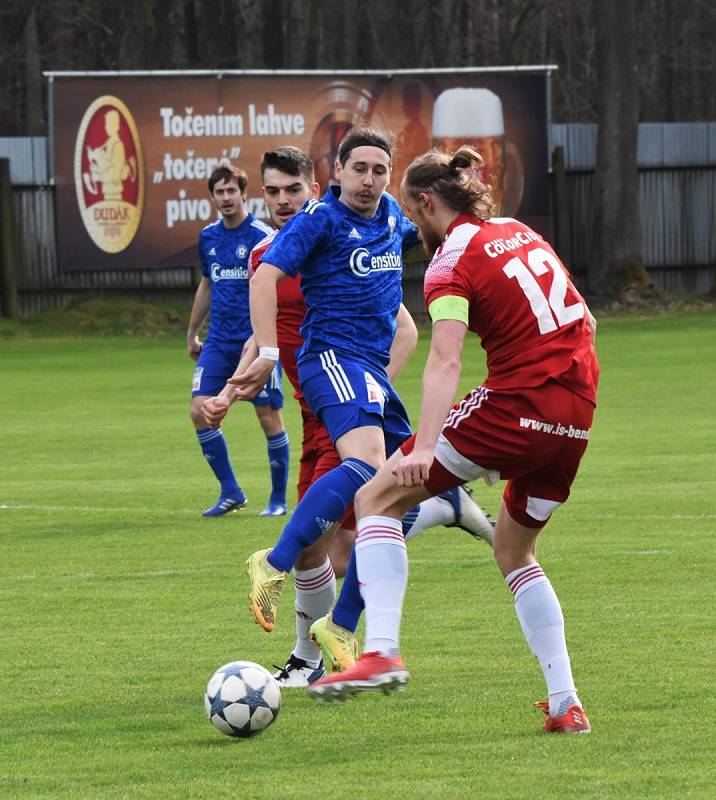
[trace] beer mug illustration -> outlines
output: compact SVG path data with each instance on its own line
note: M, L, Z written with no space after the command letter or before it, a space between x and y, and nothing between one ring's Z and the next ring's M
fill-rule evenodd
M321 188L322 192L336 182L334 169L338 146L345 135L354 127L358 127L364 124L371 101L371 93L366 89L349 81L337 80L329 83L320 89L317 95L324 114L313 133L310 146L310 155L314 163L316 173L315 177Z
M518 149L506 139L501 99L494 92L483 88L450 88L438 95L433 106L432 142L434 149L451 155L463 144L471 145L482 155L485 164L479 177L482 182L491 184L497 215L511 216L517 211L521 203L524 189L524 169Z

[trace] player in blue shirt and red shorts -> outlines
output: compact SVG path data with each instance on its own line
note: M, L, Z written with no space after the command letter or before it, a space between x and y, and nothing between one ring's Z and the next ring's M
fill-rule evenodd
M215 504L204 512L205 517L221 516L246 505L246 497L235 477L222 431L210 427L200 410L204 400L220 391L239 363L245 342L252 335L249 309L248 286L249 282L248 257L253 247L270 232L270 228L247 212L245 205L248 179L244 171L231 166L220 166L211 174L208 183L211 196L221 218L204 228L198 238L202 277L194 298L187 335L187 347L190 357L197 361L192 382L192 400L190 413L203 454L220 483L220 495ZM283 404L280 367L276 364L253 402L257 416L266 436L272 488L268 503L261 515L280 515L286 513L286 488L288 476L289 445L280 410ZM206 340L202 343L197 335L208 313L210 322Z

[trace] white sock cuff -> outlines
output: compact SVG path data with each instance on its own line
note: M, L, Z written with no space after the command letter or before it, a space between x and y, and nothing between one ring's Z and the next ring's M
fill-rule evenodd
M403 534L401 521L391 517L383 516L367 516L359 519L356 526L357 534L355 544L356 550L375 545L394 545L405 549L405 540Z
M295 570L295 584L296 590L309 594L314 594L323 591L335 578L334 572L331 563L327 557L325 561L321 566L305 570Z
M512 593L516 601L524 591L540 583L549 582L540 565L537 562L514 570L505 576L505 580Z

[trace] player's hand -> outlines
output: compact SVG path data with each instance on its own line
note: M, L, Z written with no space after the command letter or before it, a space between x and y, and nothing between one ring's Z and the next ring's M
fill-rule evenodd
M218 397L210 397L203 401L201 408L201 412L208 424L212 428L219 428L221 423L228 413L229 407L229 403L225 398Z
M187 337L187 350L189 355L193 360L197 360L201 352L203 345L201 341L196 335L192 337Z
M595 344L597 328L597 321L595 317L591 313L587 308L588 323L591 333L592 344Z
M399 485L405 487L421 486L428 478L429 474L434 458L432 451L414 451L402 457L394 466L393 471Z
M236 387L236 396L242 400L250 400L257 396L268 380L274 367L276 362L269 359L258 357L251 363L245 371L229 379L227 383Z

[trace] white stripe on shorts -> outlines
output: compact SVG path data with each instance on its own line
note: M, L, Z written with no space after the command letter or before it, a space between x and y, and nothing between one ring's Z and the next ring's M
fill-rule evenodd
M274 390L281 390L281 380L277 366L272 369L270 380L270 388Z
M340 402L347 402L356 397L355 393L344 371L342 366L338 363L333 350L330 350L320 353L320 358L322 366L329 378Z
M539 521L544 521L548 520L554 510L563 504L562 502L533 497L528 495L526 507L526 513L531 517Z
M435 450L435 457L446 470L465 481L471 481L482 477L487 485L491 485L497 482L500 478L499 472L484 468L474 463L458 452L444 435L440 433Z
M444 427L449 427L456 428L461 421L472 414L475 409L479 409L484 401L488 399L489 390L481 386L472 390L469 395L461 400L457 407L453 408L448 415Z

